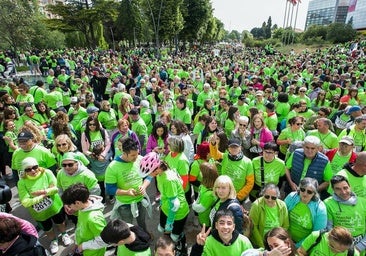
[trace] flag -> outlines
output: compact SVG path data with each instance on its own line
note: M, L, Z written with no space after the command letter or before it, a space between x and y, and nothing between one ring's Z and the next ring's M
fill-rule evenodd
M349 3L349 5L348 12L352 12L355 11L356 6L357 2L357 0L350 0Z
M301 3L301 0L286 0L289 2L293 4L294 5L298 5L296 4Z

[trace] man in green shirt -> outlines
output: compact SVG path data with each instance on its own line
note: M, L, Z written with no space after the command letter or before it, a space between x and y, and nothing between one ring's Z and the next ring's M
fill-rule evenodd
M40 167L46 168L55 171L56 169L56 160L54 155L46 148L40 145L35 143L33 140L34 137L32 133L28 131L25 131L18 134L18 140L19 148L14 151L12 158L12 162L11 166L15 180L15 181L19 181L19 173L21 169L21 161L27 157L32 157L36 159Z
M343 176L339 175L335 175L331 180L331 185L334 193L331 197L327 198L324 202L327 208L327 215L328 219L327 228L330 229L336 226L341 226L348 229L352 236L356 247L360 251L364 251L366 248L365 244L366 238L363 237L366 233L366 199L361 197L357 197L351 190L350 184L347 179Z
M318 137L320 140L322 145L323 151L324 152L331 149L338 148L338 139L335 133L333 133L330 129L332 125L332 121L326 118L320 118L316 121L316 125L317 129L315 130L308 131L307 135L312 135Z

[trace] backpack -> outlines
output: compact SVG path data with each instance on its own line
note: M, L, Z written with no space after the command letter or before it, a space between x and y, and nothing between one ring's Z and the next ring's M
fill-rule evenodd
M228 210L231 206L238 206L241 208L243 215L243 235L247 236L245 237L250 237L252 233L253 227L253 223L250 217L249 216L249 212L240 204L235 202L231 202L227 207Z
M320 229L319 235L316 239L315 241L310 247L307 251L307 252L309 256L312 250L313 250L315 246L319 244L323 236L327 231L326 229L322 229L321 231ZM353 256L354 254L354 246L353 243L349 249L348 248L347 256Z

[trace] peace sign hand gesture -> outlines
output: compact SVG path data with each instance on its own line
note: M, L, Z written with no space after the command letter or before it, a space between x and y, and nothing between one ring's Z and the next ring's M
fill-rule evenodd
M205 224L203 224L203 226L199 234L197 235L196 240L197 244L202 245L202 247L205 243L206 239L210 233L211 229L211 226L205 233Z

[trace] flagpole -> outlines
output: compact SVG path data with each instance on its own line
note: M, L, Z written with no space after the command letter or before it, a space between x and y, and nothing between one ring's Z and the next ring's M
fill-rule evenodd
M289 2L290 1L286 0L285 11L284 15L283 28L285 28L286 19L287 11Z

